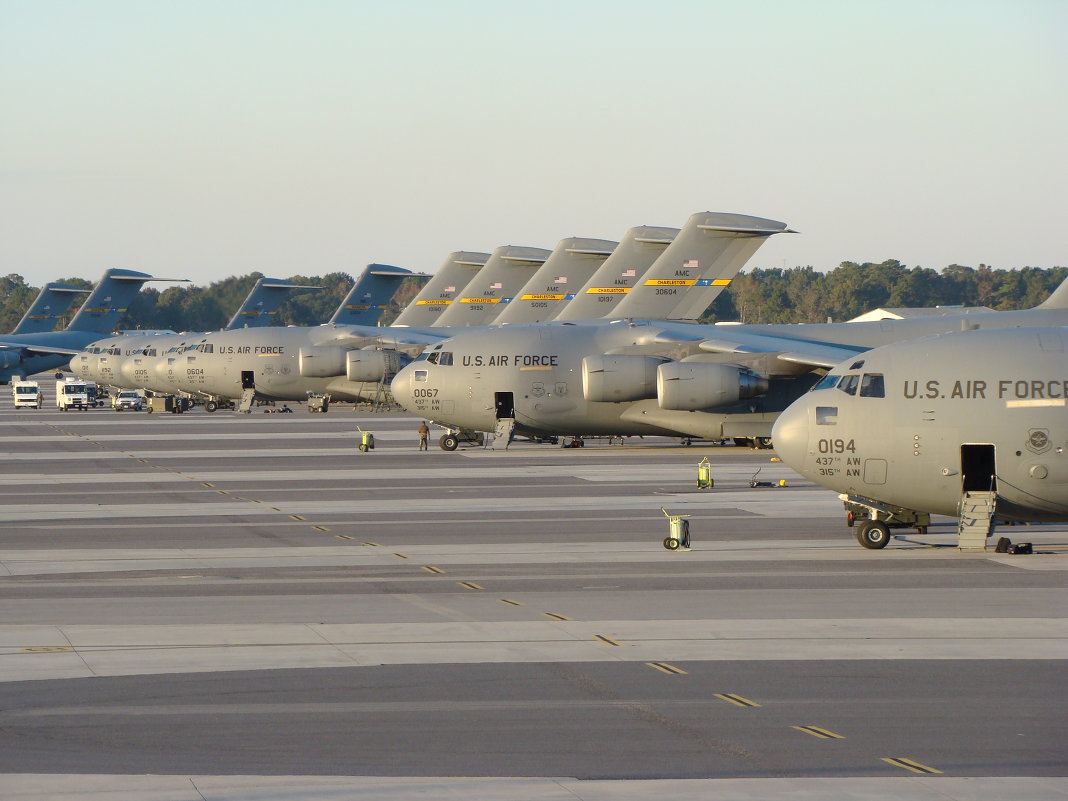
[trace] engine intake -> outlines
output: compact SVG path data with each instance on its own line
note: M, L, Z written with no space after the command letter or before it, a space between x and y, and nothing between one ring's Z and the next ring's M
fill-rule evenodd
M347 352L345 374L349 381L361 383L384 383L391 379L404 365L408 360L407 356L395 350L356 350Z
M768 380L745 368L729 364L681 361L661 364L657 370L657 395L659 407L666 410L693 411L728 405L768 392Z
M337 346L319 346L315 347L302 347L299 351L299 372L302 377L311 378L324 378L344 375L346 371L345 355L347 349Z
M647 356L602 354L584 357L582 364L583 395L586 400L593 402L625 402L656 397L657 367L663 363L663 359Z

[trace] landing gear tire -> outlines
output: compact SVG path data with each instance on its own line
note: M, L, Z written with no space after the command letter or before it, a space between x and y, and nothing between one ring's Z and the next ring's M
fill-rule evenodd
M209 413L213 413L219 408L219 404L215 401L207 401L204 405L204 410Z
M439 445L442 450L449 451L454 451L457 449L459 442L457 436L450 434L445 434L439 440Z
M891 538L889 527L885 523L875 520L867 520L857 528L855 534L858 541L862 546L868 549L880 549L885 548Z
M672 537L667 537L663 542L664 547L669 550L673 551L678 549L681 544L679 540Z

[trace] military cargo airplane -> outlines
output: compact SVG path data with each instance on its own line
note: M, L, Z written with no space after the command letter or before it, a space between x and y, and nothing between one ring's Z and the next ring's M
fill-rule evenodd
M1042 304L1031 310L937 316L890 321L796 325L705 325L627 320L588 321L580 325L554 322L459 334L424 351L420 359L401 370L391 384L395 399L410 412L462 431L559 435L657 435L770 442L772 424L780 412L821 377L819 372L871 348L896 341L972 327L995 328L1068 324L1068 279Z
M777 419L772 431L777 452L792 469L823 486L841 493L859 542L867 548L882 548L891 540L890 528L915 526L924 534L930 513L961 517L960 547L984 547L994 519L1019 522L1068 522L1068 328L977 330L949 333L881 346L838 364L808 393L789 406Z
M11 334L30 334L53 331L58 321L71 307L79 294L89 294L91 290L55 282L46 283Z
M39 372L60 368L85 347L102 338L116 326L127 309L129 303L145 282L184 280L159 278L135 271L114 268L106 271L65 330L0 336L0 383L8 383L15 377L23 377Z
M153 369L159 356L180 353L204 336L203 332L181 333L171 332L148 339L143 336L119 335L97 341L89 348L71 359L70 368L79 378L118 388L151 390L161 392L176 391L163 380L158 382ZM371 264L364 269L330 320L372 325L377 321L402 280L415 274L405 269L388 265ZM259 328L269 324L283 302L296 290L322 290L319 286L300 285L284 280L263 277L257 280L247 296L223 330Z
M336 400L358 400L383 393L384 386L414 354L460 330L503 332L525 326L483 326L461 329L445 326L418 328L396 325L383 328L356 326L323 326L316 328L263 329L256 332L222 332L206 336L189 346L198 351L154 368L167 371L167 385L191 394L227 398L243 397L248 391L269 400L302 400L310 393L328 393ZM787 231L785 224L761 218L708 212L693 215L679 234L674 236L618 307L670 314L681 307L693 307L688 295L693 290L707 303L728 284L744 261L769 236ZM509 254L526 263L542 258L531 249L499 248L495 254L502 263ZM495 299L485 287L490 278L479 273L480 299ZM627 273L627 264L617 262L616 267ZM565 240L564 249L575 242Z

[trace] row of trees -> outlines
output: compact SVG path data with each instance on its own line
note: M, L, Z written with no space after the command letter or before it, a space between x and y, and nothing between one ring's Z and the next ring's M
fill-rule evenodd
M877 264L845 262L831 272L821 273L809 266L786 269L755 269L738 277L707 311L703 321L739 321L747 323L783 323L841 321L880 307L931 307L941 305L988 306L999 310L1029 308L1043 301L1068 275L1068 267L1004 270L982 265L976 268L952 264L940 272L922 267L909 268L894 259ZM160 290L150 285L140 292L120 327L131 329L215 330L224 326L262 273L252 273L245 276L228 278L203 287L175 285ZM277 312L278 325L314 325L328 320L353 285L353 277L341 271L321 276L293 276L289 280L299 284L321 286L322 290L296 292ZM14 274L0 280L0 331L11 331L39 291L26 284L21 276ZM405 279L382 321L387 324L421 287L419 279ZM91 284L83 279L63 279L64 283L90 288Z

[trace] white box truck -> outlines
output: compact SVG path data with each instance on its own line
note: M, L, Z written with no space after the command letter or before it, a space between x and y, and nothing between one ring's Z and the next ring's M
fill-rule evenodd
M43 395L37 382L25 380L14 380L12 386L13 403L16 408L23 407L30 407L38 410L42 405L43 399Z
M63 411L73 408L84 410L96 405L97 387L95 383L73 378L65 378L56 380L56 406Z

